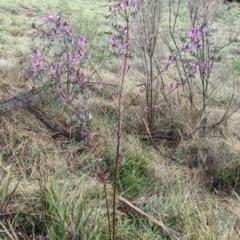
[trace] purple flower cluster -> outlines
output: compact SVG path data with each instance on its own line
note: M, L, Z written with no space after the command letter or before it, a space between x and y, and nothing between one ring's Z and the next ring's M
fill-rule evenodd
M182 48L182 52L181 53L191 52L192 53L197 50L202 46L201 41L201 30L198 28L194 28L189 32L188 37L190 39L190 43L188 43ZM211 69L211 64L210 66L209 61L212 59L206 59L204 63L198 62L198 61L193 64L188 71L190 71L189 75L191 76L196 73L199 72L203 74L202 76L208 77L209 74ZM177 89L181 86L185 84L187 80L185 80L185 82L178 83L178 82L173 83L170 85L170 89L171 91ZM176 61L176 57L178 56L169 55L166 59L166 68L174 61Z
M199 69L199 63L197 61L193 66L193 71L194 73L198 71Z
M181 85L179 82L175 82L175 83L170 84L170 90L172 91L179 88Z
M117 39L118 41L117 35L113 35L111 39L110 40L111 45L114 45L112 46L117 45Z
M55 78L58 78L60 75L60 71L59 73L60 67L58 63L56 64L53 63L50 67L51 72Z
M76 77L77 81L76 82L78 87L82 88L84 85L84 81L85 75L81 72L78 70L77 69Z
M166 62L167 66L171 64L173 62L174 58L174 56L172 55L168 55L170 56L167 56Z
M41 54L37 48L34 48L33 53L32 71L33 75L35 76L39 74L41 72L42 68L42 58Z
M85 117L87 109L88 96L84 88L84 84L85 76L81 70L82 61L85 55L84 53L85 41L84 37L80 37L75 39L75 35L72 28L68 24L66 21L62 22L59 16L51 15L47 13L43 17L44 23L38 26L33 22L32 27L33 31L32 34L33 40L38 39L42 42L36 41L40 46L33 49L32 58L32 69L33 83L35 84L39 82L47 88L49 86L55 86L58 97L56 104L59 107L59 103L63 103L67 108L71 116L69 122L73 127L77 126L83 131L78 131L82 137L86 136L86 132L84 129L87 121ZM79 95L77 94L82 94L82 100L79 104L77 111L71 102Z
M43 18L45 23L41 27L37 28L35 24L32 24L32 28L34 29L34 38L38 37L41 39L47 40L46 44L48 48L52 47L56 53L56 51L60 51L53 56L45 57L43 59L42 55L44 52L41 54L39 49L35 48L33 52L33 61L32 65L33 69L33 72L35 76L44 68L45 72L50 72L53 80L60 82L61 71L66 72L66 68L67 66L68 78L71 78L75 76L76 82L78 86L82 85L83 79L79 77L79 73L74 69L78 68L78 62L84 58L84 53L85 39L81 36L77 41L73 38L74 34L72 27L71 28L65 20L62 24L59 16L56 16L45 13ZM42 65L44 61L44 66ZM42 48L45 49L45 47Z
M70 53L67 53L67 57L65 58L67 58L67 62L69 65L70 66L74 66L76 62L76 59L74 55Z
M78 45L79 49L83 49L83 48L85 44L84 38L82 37L81 36L77 42L77 47Z
M195 28L193 29L192 29L188 35L188 36L191 40L191 43L186 45L184 48L184 50L194 50L198 49L201 45L201 39L200 41L201 33L199 28Z
M119 2L116 4L112 6L109 6L109 11L115 18L119 12L120 14L120 11L125 10L131 10L129 11L133 10L135 13L139 13L139 4L141 0L125 0L121 2Z
M62 23L61 24L60 17L61 16L55 15L51 15L47 13L45 13L43 17L43 19L46 25L50 27L47 29L42 29L42 36L45 40L49 40L51 41L53 39L61 38L61 37L63 33L69 37L69 38L73 38L74 36L73 28L69 26L67 22L66 21ZM32 25L33 30L32 33L33 38L37 32L36 26L34 22Z
M204 74L208 74L210 72L211 68L212 67L208 64L204 64L203 68L202 66L202 71Z
M124 50L129 43L130 42L130 38L128 32L128 27L126 26L120 27L122 26L113 26L117 32L111 37L110 42L111 46L115 49L114 50L115 55L120 56L124 54ZM109 11L115 19L118 15L121 16L130 16L132 12L138 13L139 11L139 4L140 0L125 0L123 1L118 3L109 7Z
M199 71L200 71L204 74L206 75L207 74L210 72L211 66L208 64L202 64L204 65L200 67L199 62L196 62L193 66L193 73L195 73Z
M111 37L110 42L111 46L115 49L114 50L115 55L119 56L123 55L123 49L129 44L130 40L130 39L127 33L127 28L123 27L125 28L121 28L117 29L117 34L115 34Z
M81 36L77 42L78 49L77 52L77 56L81 61L83 59L84 55L83 49L85 44L85 41L83 37L82 38Z
M47 13L45 13L44 16L44 21L47 23L55 22L57 19L57 17L49 14Z
M74 36L73 28L69 26L67 22L66 21L59 27L66 32L72 39Z
M200 31L199 28L196 28L192 29L188 35L189 38L195 40L195 41L199 39L200 35Z

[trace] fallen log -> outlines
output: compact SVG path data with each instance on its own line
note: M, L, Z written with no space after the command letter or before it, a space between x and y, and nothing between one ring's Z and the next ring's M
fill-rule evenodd
M39 89L32 89L28 91L23 92L12 98L5 100L0 101L0 114L3 114L9 111L15 110L21 108L28 106L30 106L36 104L36 97L38 96L38 92L39 94L41 88L37 88Z
M56 97L58 94L56 90L56 84L51 85L53 86L49 86L45 85L41 87L36 88L32 88L32 89L21 93L11 98L6 100L1 100L0 98L0 115L6 112L19 109L20 108L31 106L30 107L36 106L39 103L41 99L45 99L51 98L54 96ZM99 83L96 82L86 82L83 86L87 87L93 86ZM117 86L116 84L106 83L105 84L105 85L112 86ZM67 83L62 83L65 84Z

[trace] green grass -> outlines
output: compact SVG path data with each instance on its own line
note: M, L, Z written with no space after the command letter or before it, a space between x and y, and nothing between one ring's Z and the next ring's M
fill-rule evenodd
M125 196L132 199L143 194L143 193L147 194L148 190L150 193L154 188L154 177L153 168L150 166L153 162L153 156L151 151L142 148L140 143L135 139L130 137L124 144L127 148L122 151L123 156L121 160L119 174L119 181L118 185L119 191ZM115 153L114 149L108 149L102 154L105 158L106 164L106 169L110 174L110 180L113 181L114 171Z

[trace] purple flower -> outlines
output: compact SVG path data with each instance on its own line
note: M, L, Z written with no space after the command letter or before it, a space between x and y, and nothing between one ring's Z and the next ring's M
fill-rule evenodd
M54 38L58 38L59 34L60 35L57 31L58 30L54 29L51 34L52 37Z
M63 102L67 102L67 97L62 93L60 97L61 101Z
M195 28L193 29L192 29L190 33L188 35L189 38L196 40L200 37L200 32L199 28Z
M146 107L143 111L144 114L148 113L150 109L149 107Z
M127 30L127 26L122 27L121 29L121 26L118 30L119 32L123 32Z
M192 50L194 50L198 49L201 45L200 41L198 38L196 41L192 43L191 48L192 46Z
M33 51L34 55L34 59L39 59L41 56L41 54L37 48L36 47Z
M80 109L80 111L84 114L86 110L84 106L83 105Z
M52 64L50 68L50 69L52 73L55 77L59 76L59 71L60 69L59 64Z
M132 3L132 7L134 7L135 8L137 4L140 0L132 0L131 3Z
M186 44L186 45L183 49L183 51L186 51L191 49L191 45L190 44Z
M203 73L205 73L205 74L209 72L211 68L211 66L207 64L205 65L204 65L203 69Z
M79 87L83 87L84 85L84 74L79 72L79 70L76 75L77 79L77 82L76 82Z
M70 65L74 65L76 61L75 57L73 57L75 56L69 53L67 55L67 61Z
M42 31L43 36L45 39L49 39L51 35L50 32L43 30Z
M198 71L199 69L199 63L197 61L193 66L193 71L194 73Z
M80 133L82 137L83 137L87 136L87 132L83 130L80 132Z
M166 60L166 64L169 65L171 64L174 59L173 55L169 55Z
M80 60L83 59L84 55L84 53L80 48L77 52L77 56Z
M103 87L103 83L101 81L98 85L98 88L101 90Z
M110 43L113 45L116 45L117 43L117 36L116 35L112 36L112 38L110 39Z
M84 86L84 82L80 80L77 80L77 86L81 88L82 87Z
M44 21L47 23L53 22L55 19L55 17L47 13L45 13L44 16Z
M124 8L125 10L128 6L129 8L129 1L127 0L125 0L124 4Z
M62 92L63 89L61 84L58 84L57 89L58 92Z
M125 47L126 46L127 46L130 40L129 36L128 38L127 36L124 40Z
M179 82L175 82L177 83L170 84L170 90L172 90L172 91L180 87L180 83Z
M120 54L121 51L121 47L119 46L115 46L114 50L115 54Z
M68 71L69 77L72 77L75 70L74 67L71 66Z
M118 9L118 10L122 9L121 3L119 1L117 5Z
M81 36L77 43L77 45L80 49L84 49L83 48L85 44L83 36L82 38Z
M36 29L32 29L30 33L30 35L33 39L34 35L38 32L37 31Z
M41 70L41 66L42 66L40 62L36 60L34 60L32 65L34 70L35 73L36 71L36 73L40 71Z

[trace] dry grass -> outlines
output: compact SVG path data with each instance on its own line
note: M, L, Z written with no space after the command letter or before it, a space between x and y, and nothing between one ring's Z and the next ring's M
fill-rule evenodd
M172 94L169 104L163 102L156 112L155 132L161 137L141 142L138 135L147 137L146 122L142 116L143 97L138 99L128 110L125 115L123 142L124 158L123 165L120 175L119 194L127 197L137 206L179 233L181 239L240 239L240 201L238 189L218 186L219 182L224 186L230 181L235 165L239 167L239 112L234 114L218 130L196 131L196 127L203 120L197 112L191 109L186 100L179 101L181 90ZM0 239L7 239L44 239L60 239L108 239L106 209L102 185L94 179L95 167L98 162L86 140L75 141L64 136L58 135L35 117L33 113L27 109L20 109L0 116L0 184ZM88 42L96 46L100 37L106 38L102 31L109 28L102 23L107 10L100 7L109 4L108 2L91 0L85 1L70 1L54 0L42 2L22 1L15 0L10 2L0 2L0 20L1 24L0 49L0 100L9 98L20 92L31 89L32 85L28 73L28 55L32 46L28 36L31 23L46 11L61 12L70 19L78 31L86 35ZM99 92L89 108L92 117L89 126L99 151L106 159L106 170L111 172L115 155L115 145L113 137L117 122L116 110L104 93ZM130 214L119 206L118 213L118 239L168 239L165 235L148 222ZM209 109L209 124L216 122L222 114L226 95L233 86L223 79L237 79L237 75L223 74L229 71L226 64L220 62L214 80L223 82L222 90L213 95L212 103L222 98L222 105L212 105ZM52 109L47 112L47 121L63 132L67 117L56 113L58 109ZM135 85L139 83L132 71L127 88L127 102L131 101L133 95L137 92ZM106 69L102 70L103 78L111 82L117 82L113 76L115 64L108 63ZM233 5L232 12L220 19L218 29L238 14L238 6ZM219 166L226 166L227 172L218 172ZM110 200L111 196L111 176L108 185ZM196 90L196 105L201 101ZM96 16L102 21L97 24ZM166 72L166 80L170 76ZM2 217L2 213L10 214ZM226 182L221 182L223 178L222 173ZM223 59L229 59L227 54ZM101 110L96 106L101 104ZM112 69L111 75L107 70ZM224 13L224 6L220 13ZM185 17L184 10L181 17ZM178 27L183 30L184 25ZM225 64L226 71L222 68ZM169 141L166 137L172 137ZM18 188L14 189L19 182ZM154 148L149 143L153 144Z

